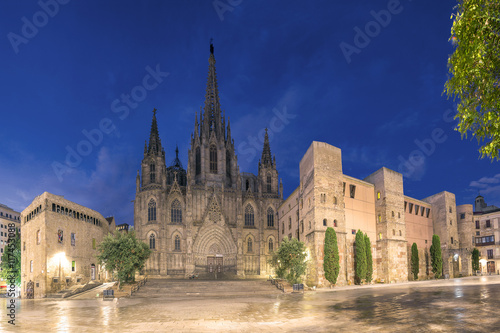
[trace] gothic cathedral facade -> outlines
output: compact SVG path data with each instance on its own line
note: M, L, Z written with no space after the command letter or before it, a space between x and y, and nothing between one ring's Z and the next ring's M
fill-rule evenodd
M204 107L199 116L195 115L195 121L188 158L187 171L183 167L176 148L176 157L169 167L165 162L165 152L160 140L155 110L153 116L149 141L145 143L143 160L136 179L136 195L134 203L134 221L137 237L148 244L153 251L145 266L144 272L149 275L183 278L196 274L200 276L250 277L265 276L271 273L268 262L272 252L278 245L278 208L283 202L282 185L279 180L275 160L272 156L266 130L261 160L258 165L258 175L240 172L229 123L222 114L217 83L213 44L210 48L208 76Z

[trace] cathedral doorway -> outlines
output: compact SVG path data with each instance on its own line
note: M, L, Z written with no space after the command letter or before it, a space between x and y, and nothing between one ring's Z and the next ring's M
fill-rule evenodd
M223 271L223 256L221 255L217 255L213 256L207 256L207 272L210 273L215 273L213 272L222 273Z

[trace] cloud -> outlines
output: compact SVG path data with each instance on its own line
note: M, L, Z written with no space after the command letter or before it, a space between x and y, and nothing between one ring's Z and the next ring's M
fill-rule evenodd
M487 202L489 203L498 205L500 201L500 174L496 174L495 176L491 177L483 177L476 181L471 181L469 186L474 189L470 189L474 191L479 191L481 195L488 197Z

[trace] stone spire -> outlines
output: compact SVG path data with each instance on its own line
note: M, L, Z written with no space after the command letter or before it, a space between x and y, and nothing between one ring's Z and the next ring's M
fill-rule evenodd
M274 165L271 153L268 135L268 130L266 127L265 132L265 134L263 150L261 159L261 163L263 167L267 167L272 166Z
M216 137L220 138L224 131L221 112L216 73L214 51L213 45L211 42L210 49L209 66L205 99L205 102L203 110L203 116L200 130L202 135L209 137L211 131L215 132Z
M231 143L232 142L231 133L230 124L230 120L228 117L227 132L227 142Z
M148 154L157 155L161 154L162 152L161 141L159 137L158 127L157 125L156 114L157 110L155 108L153 111L153 116L150 135L149 143L147 151Z

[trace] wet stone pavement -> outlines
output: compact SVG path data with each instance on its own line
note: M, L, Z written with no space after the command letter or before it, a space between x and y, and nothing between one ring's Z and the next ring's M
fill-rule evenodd
M500 276L492 276L434 281L414 282L390 285L360 286L321 290L299 294L282 294L266 281L193 281L151 280L131 298L123 298L117 301L103 301L90 294L89 299L59 300L16 300L16 327L7 324L7 299L0 299L2 311L1 332L245 332L255 331L266 332L437 332L491 332L500 330Z

